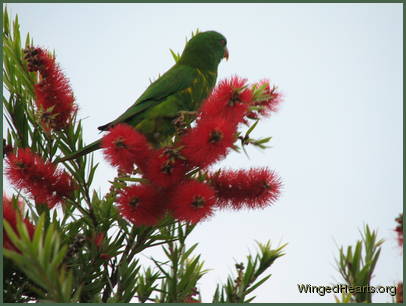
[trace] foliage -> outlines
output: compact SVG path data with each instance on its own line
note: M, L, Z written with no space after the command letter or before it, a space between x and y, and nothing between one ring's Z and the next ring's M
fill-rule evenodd
M353 288L370 286L371 280L373 276L373 273L381 251L381 246L384 241L382 240L377 240L377 231L371 231L368 225L366 225L362 236L362 240L357 241L354 247L349 245L346 250L342 246L339 250L339 257L336 261L338 268L338 270L348 286ZM365 291L359 292L355 291L354 293L342 296L342 302L346 302L371 303L371 292ZM341 301L337 298L336 296L336 301Z
M270 278L271 274L265 276L259 279L262 274L273 264L275 260L284 255L283 250L286 245L283 245L276 249L271 249L271 245L269 241L265 244L257 243L260 251L254 256L248 254L246 264L240 263L235 265L237 275L235 278L229 277L226 284L222 286L217 286L213 299L213 303L248 303L255 299L255 297L246 297L252 292Z

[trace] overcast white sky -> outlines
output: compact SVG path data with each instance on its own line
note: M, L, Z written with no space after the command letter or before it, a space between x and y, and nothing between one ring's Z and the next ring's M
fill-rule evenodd
M270 270L272 278L256 292L256 302L334 302L334 295L300 294L296 284L331 285L341 281L335 266L338 245L353 244L360 237L359 231L365 223L379 230L379 237L386 239L372 284L377 285L392 285L402 279L402 254L396 243L394 220L402 210L402 159L403 155L402 140L402 66L402 4L113 4L8 4L9 12L19 15L23 34L29 31L37 45L55 50L58 60L71 81L84 123L85 141L89 143L99 137L97 127L120 115L143 91L151 80L174 64L168 48L181 52L186 39L194 29L219 31L227 37L230 59L219 66L219 80L237 74L254 82L267 77L285 94L285 102L278 113L258 126L254 136L272 136L272 148L266 151L249 149L250 160L242 154L231 154L219 165L234 168L248 168L254 166L268 166L278 172L283 179L285 187L281 199L273 206L261 211L219 212L211 219L198 226L189 243L200 242L199 249L210 272L204 277L201 286L204 301L209 302L217 282L225 282L227 273L234 270L234 262L243 260L249 249L254 250L256 240L264 242L269 239L276 245L288 242L287 255L276 262ZM114 171L98 152L95 157L102 161L94 187L103 193L108 189L106 182L114 176ZM373 301L390 302L390 295L375 294Z

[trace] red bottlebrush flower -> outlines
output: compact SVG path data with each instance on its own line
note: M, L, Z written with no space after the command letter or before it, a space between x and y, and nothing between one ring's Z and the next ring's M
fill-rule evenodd
M395 229L396 232L398 236L397 238L399 246L403 246L403 241L404 237L403 230L403 213L402 213L394 220L398 223Z
M211 94L203 103L200 110L201 114L200 118L223 118L231 124L237 124L243 122L245 115L252 100L252 93L250 89L246 88L246 84L247 80L238 77L234 77L229 80L225 80L221 81Z
M73 180L71 178L66 172L58 170L54 164L45 161L38 155L31 152L29 148L19 148L16 154L9 154L7 158L7 164L6 174L11 181L18 189L22 189L31 194L36 202L47 204L49 208L54 207L57 203L61 203L65 197L69 196L75 189Z
M102 147L105 148L104 153L106 157L111 163L113 166L117 166L124 171L128 173L132 172L134 168L134 164L142 168L143 168L146 162L152 153L152 150L144 135L143 135L127 124L118 124L117 126L113 127L107 135L102 138Z
M46 50L39 48L34 48L33 47L25 49L25 58L28 63L28 70L31 72L38 71L41 76L41 81L35 85L36 105L39 110L42 124L45 130L49 131L52 129L59 130L70 124L73 115L77 108L74 102L75 99L68 80L62 72L55 59L50 56Z
M401 282L397 284L396 291L396 303L399 303L403 304L403 282Z
M192 297L188 297L182 302L185 303L201 303L201 301Z
M201 300L200 294L196 287L194 289L193 287L191 294L186 297L183 302L184 303L199 303L203 302Z
M215 191L208 185L194 180L190 180L183 183L173 190L170 201L169 208L173 216L179 220L187 221L192 223L196 223L212 215L212 210L215 203Z
M182 137L181 142L182 149L181 153L191 165L204 168L223 158L235 141L236 125L220 118L206 118L199 121L195 127L191 129Z
M235 171L229 170L225 170L218 173L209 174L209 180L216 191L217 201L217 206L224 208L230 206L235 209L240 209L244 207L251 208L263 208L277 200L280 194L281 182L279 177L272 171L266 168L257 168L259 169L241 170Z
M166 148L161 149L153 151L148 161L148 165L145 167L144 176L154 184L166 188L178 183L184 176L186 169L185 162L180 158L178 153L174 149Z
M162 196L152 185L134 185L124 189L117 200L120 213L131 222L137 225L154 225L158 223L164 212L163 206L161 204Z
M7 196L3 195L3 217L9 224L13 228L14 232L18 233L17 226L17 215L22 218L23 202L18 201L16 208L11 199L7 198ZM11 241L6 232L3 229L3 247L10 250L19 252L18 250ZM21 219L25 223L28 233L32 239L35 229L32 223L27 219Z
M99 248L103 243L105 236L105 234L101 232L99 233L97 233L94 237L93 241L96 246L97 247Z
M112 258L112 255L106 253L102 253L99 255L99 259L100 258L104 260L110 260L108 259Z
M258 113L263 116L269 116L272 112L276 112L279 106L282 101L282 95L278 92L276 87L274 86L271 88L268 80L264 80L260 82L253 85L251 89L253 93L253 105L259 107ZM251 117L259 117L255 111L249 113Z

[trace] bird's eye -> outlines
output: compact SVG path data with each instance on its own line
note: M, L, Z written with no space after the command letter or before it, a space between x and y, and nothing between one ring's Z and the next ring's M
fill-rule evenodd
M221 38L220 43L223 47L224 46L226 45L226 40L222 39Z

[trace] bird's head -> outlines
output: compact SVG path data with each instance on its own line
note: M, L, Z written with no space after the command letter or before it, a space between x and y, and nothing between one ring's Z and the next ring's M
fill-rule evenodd
M224 58L228 59L229 55L227 47L227 41L225 37L221 34L217 32L213 31L207 31L205 32L201 32L192 37L187 43L183 52L180 59L180 63L186 64L197 68L204 69L209 69L211 70L216 69L221 60Z

